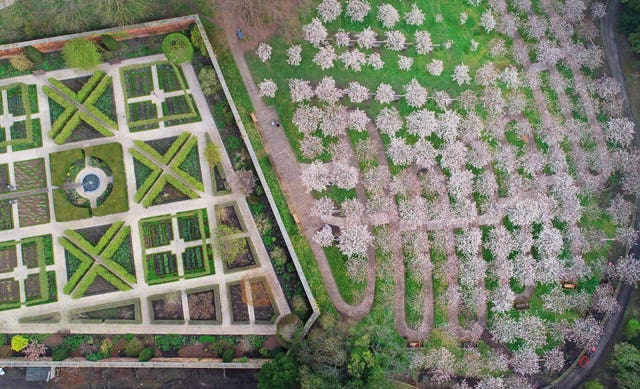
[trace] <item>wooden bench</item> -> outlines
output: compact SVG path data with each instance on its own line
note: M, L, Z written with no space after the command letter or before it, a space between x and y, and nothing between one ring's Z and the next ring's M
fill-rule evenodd
M561 285L562 288L565 289L576 289L576 284L572 282L562 282Z
M252 112L251 111L250 116L254 124L257 124L258 121L256 116L254 112Z

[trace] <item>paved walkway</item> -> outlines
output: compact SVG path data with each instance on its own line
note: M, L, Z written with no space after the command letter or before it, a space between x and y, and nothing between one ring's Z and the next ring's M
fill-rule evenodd
M315 233L324 223L318 218L311 216L308 211L312 208L313 198L300 181L301 168L292 150L288 139L281 129L271 127L270 122L277 117L277 113L272 109L267 107L259 96L257 89L245 60L242 48L238 43L235 33L229 26L224 26L225 33L229 46L252 102L258 122L256 126L261 134L262 141L267 154L277 174L287 200L288 205L302 232L307 239L313 252L329 296L338 312L345 318L357 320L368 314L372 306L375 292L375 257L368 256L368 262L369 270L367 274L367 283L362 302L354 305L347 304L341 295L326 256L322 247L315 243L312 238Z
M157 130L130 133L124 114L126 104L120 78L120 67L164 60L164 56L158 55L122 61L119 65L102 64L100 68L112 76L118 129L113 137L96 139L56 146L47 135L51 127L47 99L42 90L43 85L51 86L47 79L51 77L58 79L73 78L90 74L66 69L50 72L41 77L25 76L9 80L1 80L0 85L18 81L37 85L43 142L43 148L0 154L0 162L9 164L10 178L13 183L13 165L15 161L42 157L51 152L114 142L122 143L130 209L129 212L64 223L56 222L51 187L41 189L49 194L51 224L18 228L17 206L13 206L15 230L0 232L0 241L17 240L31 236L52 234L55 243L68 228L77 229L123 221L131 227L132 248L137 280L131 291L100 294L75 300L61 292L66 282L66 267L64 250L59 244L54 244L55 263L46 270L56 270L59 302L17 309L0 319L0 323L6 332L54 332L60 329L68 329L75 333L152 333L165 332L199 334L275 334L275 324L256 323L249 281L257 278L264 279L274 298L274 308L282 315L290 312L289 308L245 199L243 196L233 193L220 195L214 192L208 165L203 157L208 134L223 154L222 167L228 173L233 169L192 66L183 63L182 70L201 116L203 121L166 128L162 122ZM148 285L144 280L145 271L138 223L141 218L175 214L179 211L205 208L208 212L209 231L215 231L215 205L235 203L247 232L240 235L253 241L255 266L243 271L223 272L222 259L216 254L214 258L216 273L208 276L155 285ZM133 148L144 154L132 141L177 136L185 131L197 137L204 191L193 189L200 197L196 199L145 208L134 201L136 186L133 162L128 150ZM152 311L147 297L180 291L185 319L189 318L186 290L218 284L221 316L219 325L165 324L160 325L152 323ZM82 324L70 321L70 310L90 308L109 303L128 300L139 300L141 324ZM227 283L243 283L247 292L249 322L245 324L233 324ZM17 323L19 318L44 314L51 312L62 312L62 321L54 325ZM174 242L162 248L177 253L179 275L185 274L179 255L186 244L178 238L177 223L173 217ZM27 274L20 261L14 273L3 274L3 278L15 277L22 280ZM157 74L153 71L156 96L164 96L158 85ZM169 171L173 177L186 184L182 178ZM45 158L46 170L50 172L49 159ZM25 292L21 281L21 294L23 303ZM206 243L213 244L213 236Z

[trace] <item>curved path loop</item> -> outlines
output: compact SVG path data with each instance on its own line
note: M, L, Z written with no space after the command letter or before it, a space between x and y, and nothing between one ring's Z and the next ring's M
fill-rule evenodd
M376 278L376 262L374 248L368 249L366 285L362 301L354 305L348 304L342 296L338 288L326 255L322 247L314 242L312 238L315 233L323 224L320 219L309 214L313 202L313 198L300 181L301 169L287 137L281 129L270 126L271 121L278 118L275 110L266 106L259 94L244 57L244 52L230 23L222 23L228 45L249 95L258 121L256 127L260 133L265 150L277 174L291 212L308 241L312 250L328 293L336 309L347 320L358 320L369 313L373 304ZM212 22L216 22L212 19L208 18Z

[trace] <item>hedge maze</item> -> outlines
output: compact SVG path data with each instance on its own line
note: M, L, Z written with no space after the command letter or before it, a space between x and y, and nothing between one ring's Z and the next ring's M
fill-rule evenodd
M146 207L173 201L198 198L198 192L204 191L201 174L197 146L197 137L184 132L174 139L165 139L159 140L169 144L168 149L154 148L158 143L135 141L136 148L128 149L136 162L136 177L138 189L134 196L134 200ZM163 194L168 193L167 185L184 196L170 196Z
M52 78L48 79L52 87L43 86L43 90L50 99L65 110L53 121L49 136L57 144L64 144L76 129L83 123L89 126L103 136L108 137L113 136L113 130L117 128L117 123L108 115L97 108L96 104L100 98L112 85L111 78L103 71L96 71L76 93L61 81Z
M117 258L116 254L130 237L130 226L124 226L124 222L116 222L108 228L97 244L93 244L79 232L72 230L65 231L65 236L60 238L59 243L64 247L67 265L68 282L64 287L64 293L69 294L74 298L79 298L85 295L96 279L100 277L121 291L129 291L136 282L135 274L128 270L121 253ZM132 261L132 256L129 251L129 261Z

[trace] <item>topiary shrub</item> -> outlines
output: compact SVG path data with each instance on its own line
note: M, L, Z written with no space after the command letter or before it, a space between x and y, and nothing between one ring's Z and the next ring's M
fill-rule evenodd
M56 349L52 354L52 360L55 361L61 361L66 359L70 357L70 351L66 348L62 348Z
M194 51L193 46L187 37L181 33L171 33L165 37L162 43L162 51L170 62L176 66L185 62L189 62L193 59Z
M148 347L141 350L139 356L139 361L142 362L146 362L150 360L154 357L155 357L155 351L152 347Z
M105 49L109 51L117 51L120 47L120 45L118 41L113 38L110 34L103 34L101 37L101 42Z
M44 60L43 53L41 52L37 49L32 46L28 46L24 48L24 53L27 57L31 61L36 64L41 64Z
M101 55L95 43L85 38L76 38L65 43L62 49L62 56L67 67L83 69L90 69L96 67L101 61Z
M234 352L233 348L226 348L223 353L222 355L222 359L224 363L228 363L233 361L234 356L235 352Z

